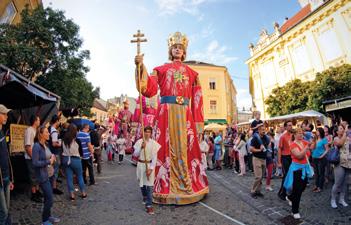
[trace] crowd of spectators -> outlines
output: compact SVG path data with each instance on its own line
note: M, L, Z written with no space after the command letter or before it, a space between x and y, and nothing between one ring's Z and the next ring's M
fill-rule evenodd
M334 182L332 189L330 206L335 209L340 206L347 207L346 197L348 177L351 173L351 129L346 121L339 121L330 127L318 121L316 127L308 120L299 122L287 120L274 127L269 126L260 119L260 112L256 111L249 129L239 131L235 125L229 127L224 131L213 132L205 131L203 138L208 147L200 144L202 151L207 160L207 170L216 170L229 169L239 176L245 176L249 171L255 175L250 191L252 198L264 197L261 186L265 177L265 191L276 191L280 199L287 202L292 208L292 214L295 219L300 219L299 206L302 194L308 184L313 184L312 192L317 194L324 191L325 184ZM275 190L271 184L272 177L281 178L281 186Z

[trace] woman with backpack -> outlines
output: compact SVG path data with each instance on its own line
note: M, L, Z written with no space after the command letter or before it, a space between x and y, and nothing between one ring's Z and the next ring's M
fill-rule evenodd
M73 180L73 174L75 174L77 178L82 198L86 198L87 195L84 182L82 173L83 173L81 160L81 156L83 153L80 141L76 139L77 133L77 128L74 124L70 124L63 138L63 163L65 170L67 181L67 185L71 201L75 200Z

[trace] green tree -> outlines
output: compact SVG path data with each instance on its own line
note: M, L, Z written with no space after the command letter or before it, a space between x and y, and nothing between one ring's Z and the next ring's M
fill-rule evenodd
M275 88L265 101L267 108L267 112L272 116L278 116L312 109L324 113L323 101L350 96L351 94L351 65L346 64L338 67L332 67L329 69L316 74L315 80L311 82L302 82L297 79L291 81L285 84L284 86Z
M82 112L86 114L91 106L94 98L99 96L99 89L94 89L93 85L86 79L86 74L90 69L84 65L85 60L89 59L90 51L81 49L83 42L79 35L79 26L71 20L66 18L63 11L40 7L31 12L27 9L23 10L21 23L14 25L4 24L0 25L0 63L5 65L51 91L61 96L61 108L74 107L80 107Z
M333 67L320 73L317 73L313 85L310 98L308 103L308 107L312 109L317 110L321 112L324 112L323 104L322 103L323 101L335 99L345 97L351 95L351 65L347 64L337 67Z
M307 101L308 103L312 84L311 82L302 82L298 78L285 84L284 86L275 88L272 91L272 92L265 101L265 103L267 106L267 112L272 116L276 116L294 113L302 111L307 110Z

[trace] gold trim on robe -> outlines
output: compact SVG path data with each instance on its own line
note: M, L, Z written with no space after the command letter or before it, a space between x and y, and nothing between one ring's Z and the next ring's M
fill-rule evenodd
M153 202L160 204L172 204L181 205L194 203L200 201L209 191L208 186L199 192L193 192L192 184L187 161L188 163L187 150L188 152L187 143L187 129L186 125L187 121L186 115L187 115L186 111L188 106L173 104L169 104L168 117L169 121L168 122L170 142L169 147L170 154L169 154L171 163L170 170L170 194L165 194L153 193Z

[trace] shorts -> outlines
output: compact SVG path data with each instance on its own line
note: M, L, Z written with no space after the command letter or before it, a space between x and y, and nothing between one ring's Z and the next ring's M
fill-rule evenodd
M35 186L39 184L37 180L36 179L34 171L34 168L32 164L32 159L25 159L27 167L29 177L31 186Z

